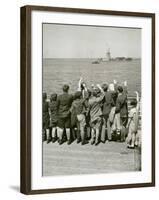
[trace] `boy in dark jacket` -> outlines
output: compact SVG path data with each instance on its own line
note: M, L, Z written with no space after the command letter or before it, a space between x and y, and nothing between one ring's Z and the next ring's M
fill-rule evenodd
M108 84L104 84L103 83L102 88L104 91L105 95L103 101L102 111L103 115L103 122L101 136L101 141L104 142L105 142L106 138L105 130L107 126L107 137L110 142L112 138L111 137L111 132L110 128L109 115L113 106L115 106L114 99L113 101L113 96L111 91L108 91Z
M63 94L59 95L57 99L57 105L58 121L58 127L57 131L59 139L59 143L61 146L63 137L64 129L66 130L67 141L67 144L70 145L71 143L71 135L70 131L71 123L70 109L72 104L73 98L73 96L69 94L68 95L69 87L68 85L64 85L63 88Z
M49 128L50 124L49 107L49 103L47 101L47 94L45 93L43 93L43 102L42 107L43 111L42 109L43 115L42 119L43 131L43 141L47 140L47 143L49 143L51 138L50 136L50 132L49 131L51 130L49 129L50 127Z
M116 114L120 114L120 126L122 127L126 127L127 123L128 115L128 110L127 97L127 93L124 91L122 86L118 86L118 95L116 103L116 107L115 112ZM117 134L119 133L120 135L120 129L122 128L118 127Z

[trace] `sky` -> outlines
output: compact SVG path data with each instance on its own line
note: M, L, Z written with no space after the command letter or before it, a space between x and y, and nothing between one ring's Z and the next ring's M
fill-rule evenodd
M104 27L86 26L72 25L50 24L43 24L43 58L102 58L106 56L106 52L110 49L111 57L126 57L141 58L141 29L126 28L112 27Z

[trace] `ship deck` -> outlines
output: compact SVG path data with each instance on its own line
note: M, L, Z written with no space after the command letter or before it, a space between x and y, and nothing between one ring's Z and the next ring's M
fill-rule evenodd
M51 176L66 175L87 174L110 173L128 172L137 171L141 170L141 150L137 148L133 150L131 149L127 149L125 142L111 142L101 143L97 146L92 145L89 143L85 145L77 144L75 140L71 145L67 145L67 142L60 145L56 142L57 143L52 143L47 144L45 141L43 144L43 176ZM139 125L138 129L138 133L141 142L141 100L140 98ZM128 97L128 106L130 110L130 100L135 97Z
M77 144L75 140L71 145L67 145L67 143L60 145L56 142L57 143L51 143L47 144L45 141L43 144L43 175L46 176L69 175L84 174L89 174L110 173L129 172L136 171L140 170L141 155L139 149L127 149L126 143L116 142L111 142L101 143L97 146L92 145L89 143L85 145Z

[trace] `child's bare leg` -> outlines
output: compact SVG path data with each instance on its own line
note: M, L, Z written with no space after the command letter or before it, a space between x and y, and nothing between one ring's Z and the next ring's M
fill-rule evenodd
M121 125L120 121L121 122L120 118L120 114L118 114L120 113L116 114L116 120L117 130L116 128L117 135L120 135Z
M99 142L99 134L100 136L99 128L96 128L96 133L95 144L96 146Z
M52 142L55 142L56 140L56 127L53 127L52 130Z
M63 131L64 130L58 127L57 129L57 133L59 140L59 144L62 144Z
M48 129L46 129L46 131L47 143L49 143L51 141L50 130Z
M80 143L81 142L80 129L80 125L78 121L77 124L77 143Z
M91 144L93 145L95 141L95 131L92 127L91 134Z
M83 145L85 141L85 137L84 126L82 126L80 127L80 131L82 143Z
M107 136L109 141L113 140L112 139L112 132L110 122L108 118L107 123Z
M101 133L101 141L104 143L106 139L106 121L103 117L103 121Z
M140 134L136 133L135 138L135 146L139 146L139 135Z
M75 140L77 137L77 129L75 128L73 128L71 129L72 133L73 140Z
M132 133L132 134L131 147L134 147L135 143L135 137L136 139L135 134L136 133Z
M86 135L87 139L90 139L91 137L91 128L89 127L86 128L87 136Z
M56 127L53 127L52 130L52 137L55 138L56 138Z
M44 129L43 128L42 137L43 142L46 141L47 137L46 136L46 130Z
M130 146L132 138L132 135L130 131L129 130L128 135L126 139L127 146Z
M71 137L70 128L66 128L67 143L68 145L71 144Z

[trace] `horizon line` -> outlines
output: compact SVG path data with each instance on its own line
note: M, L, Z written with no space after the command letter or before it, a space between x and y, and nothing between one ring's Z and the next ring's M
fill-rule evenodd
M59 58L55 57L43 57L43 59L94 59L105 58L103 57L57 57ZM112 59L119 58L123 58L121 57L126 58L139 59L141 59L141 57L133 57L127 56L129 57L121 56L115 56L117 57L112 57Z

